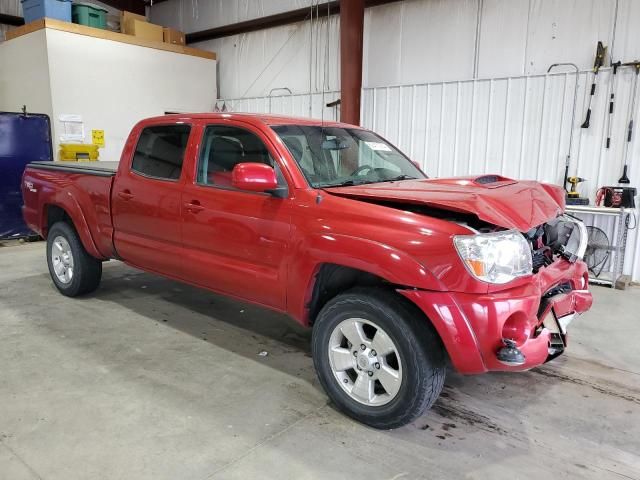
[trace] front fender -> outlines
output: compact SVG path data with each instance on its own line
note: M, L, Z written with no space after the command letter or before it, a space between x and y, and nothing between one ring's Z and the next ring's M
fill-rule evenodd
M445 288L437 278L413 257L391 246L371 240L339 234L316 234L307 237L295 250L288 277L288 312L302 324L308 324L308 304L311 298L316 274L322 264L330 263L363 271L380 277L392 284L410 288L441 291Z

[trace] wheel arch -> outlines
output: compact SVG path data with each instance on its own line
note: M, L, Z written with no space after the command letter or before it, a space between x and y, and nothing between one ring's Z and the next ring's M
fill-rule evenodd
M393 289L394 285L383 278L370 272L342 265L331 263L322 263L317 266L316 272L311 281L311 285L307 288L310 294L308 294L309 300L307 304L307 316L306 320L309 325L313 325L316 318L323 306L333 298L339 294L357 287L375 287Z
M63 221L71 225L76 231L86 251L92 256L99 259L103 259L94 242L86 219L80 207L73 197L69 195L69 200L63 205L56 202L44 204L42 207L41 229L42 235L46 239L50 228L53 224L59 221Z
M298 321L304 325L311 325L317 314L325 303L339 293L355 286L380 286L391 289L407 289L416 288L440 291L445 288L434 275L413 257L393 247L373 240L339 234L325 235L310 235L297 246L297 250L289 267L288 284L288 312Z
M330 301L342 293L349 291L367 291L384 290L393 295L401 302L417 317L422 319L425 328L431 329L444 345L444 340L441 335L441 331L423 310L407 296L402 294L402 292L413 288L393 283L381 277L370 272L332 263L324 263L319 265L314 280L310 297L307 304L306 317L307 325L312 326L323 307Z

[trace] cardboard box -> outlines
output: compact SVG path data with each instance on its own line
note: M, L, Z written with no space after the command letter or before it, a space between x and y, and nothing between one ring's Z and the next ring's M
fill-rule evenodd
M137 20L146 22L147 20L146 16L137 14L130 12L126 11L122 11L121 16L121 24L124 25L128 20L135 19Z
M126 19L122 25L122 29L123 33L143 39L163 43L163 27L133 18Z
M185 35L184 33L175 29L164 27L163 30L164 42L167 43L179 45L186 45Z

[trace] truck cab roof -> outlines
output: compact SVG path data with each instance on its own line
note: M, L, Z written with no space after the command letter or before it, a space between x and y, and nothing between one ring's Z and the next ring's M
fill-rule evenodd
M355 128L360 129L361 127L349 124L338 122L284 115L273 114L251 113L221 112L219 113L187 113L173 114L154 117L143 120L143 122L150 122L155 123L159 121L169 121L173 122L177 120L191 121L192 120L218 121L223 119L242 121L256 125L261 124L270 126L281 125L327 126L345 128Z

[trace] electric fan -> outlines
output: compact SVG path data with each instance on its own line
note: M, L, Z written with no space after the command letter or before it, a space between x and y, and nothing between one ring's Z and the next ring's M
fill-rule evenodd
M588 240L584 260L589 270L597 277L600 275L605 265L610 253L610 242L605 232L600 228L592 226L587 226Z

